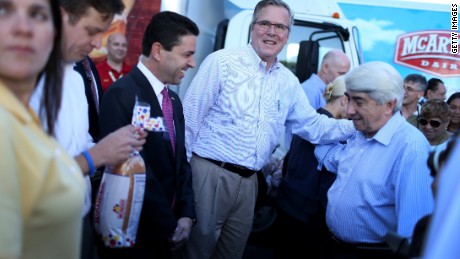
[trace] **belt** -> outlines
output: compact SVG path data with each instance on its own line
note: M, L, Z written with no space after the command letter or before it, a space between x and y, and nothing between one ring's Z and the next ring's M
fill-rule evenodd
M195 153L193 153L193 154L210 162L224 169L237 174L241 176L242 177L247 178L258 172L260 171L255 171L242 166L236 165L231 163L223 162L215 160L208 158L202 157L198 155Z
M341 247L346 249L357 250L365 250L384 251L390 251L390 249L387 243L347 243L339 239L333 235L331 235L332 240L334 240L337 245Z

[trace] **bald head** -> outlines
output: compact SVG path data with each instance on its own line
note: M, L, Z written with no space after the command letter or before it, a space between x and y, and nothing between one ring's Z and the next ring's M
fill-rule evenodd
M123 34L119 33L110 34L107 40L107 59L112 62L117 63L122 63L127 53L127 42L126 38Z
M319 69L318 75L323 81L326 85L334 81L338 76L346 74L350 68L350 61L346 54L339 50L335 49L326 53L323 58L320 70Z

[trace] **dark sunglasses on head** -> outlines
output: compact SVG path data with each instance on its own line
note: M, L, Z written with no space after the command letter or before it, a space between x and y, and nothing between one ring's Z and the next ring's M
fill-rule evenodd
M435 120L419 119L418 122L420 125L425 126L429 123L433 128L438 128L442 123L442 122Z

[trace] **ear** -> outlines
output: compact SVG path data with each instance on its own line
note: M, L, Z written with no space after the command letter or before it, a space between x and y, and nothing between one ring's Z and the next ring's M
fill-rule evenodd
M344 94L341 98L341 104L342 106L346 106L347 105L347 101L348 99Z
M151 49L150 55L154 60L159 61L161 60L162 56L163 47L162 46L159 42L156 42L152 44Z
M61 6L60 9L62 19L62 23L64 24L69 23L70 16L69 15L67 11Z
M325 63L323 64L322 64L324 72L327 74L329 68L329 64Z
M393 100L392 100L388 102L385 104L387 108L386 114L387 113L389 115L391 115L392 114L394 109L396 105L397 100L395 99Z
M432 94L431 95L432 91L433 90L429 89L426 91L426 93L425 97L429 98Z

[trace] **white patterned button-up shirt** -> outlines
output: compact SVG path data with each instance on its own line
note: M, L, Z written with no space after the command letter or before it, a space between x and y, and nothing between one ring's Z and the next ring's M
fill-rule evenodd
M250 44L243 48L220 50L211 54L205 59L190 86L184 98L184 111L186 131L186 147L189 160L193 152L201 156L246 167L255 170L261 169L268 161L270 156L278 144L280 137L285 125L290 127L293 133L298 135L313 143L328 143L344 140L350 137L355 130L351 122L346 120L334 120L318 114L309 104L308 100L295 75L283 65L276 60L271 68L266 69L267 63L261 60Z

